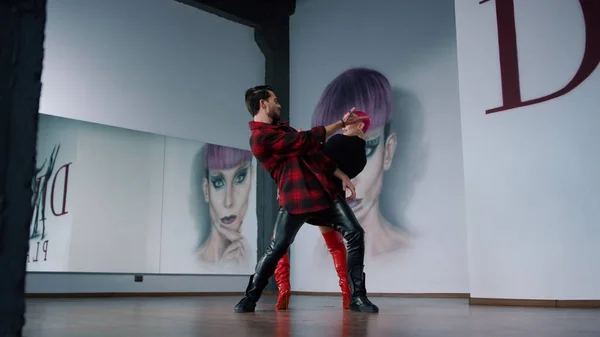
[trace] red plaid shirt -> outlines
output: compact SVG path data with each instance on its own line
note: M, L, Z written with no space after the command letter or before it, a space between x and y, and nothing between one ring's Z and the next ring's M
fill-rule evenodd
M333 174L337 167L335 163L323 153L322 149L326 134L325 127L319 126L307 131L299 132L289 126L287 122L282 122L275 124L269 124L251 121L249 125L251 130L250 145L252 153L278 184L279 200L279 206L284 208L291 214L307 213L329 208L331 199L340 191L338 185Z

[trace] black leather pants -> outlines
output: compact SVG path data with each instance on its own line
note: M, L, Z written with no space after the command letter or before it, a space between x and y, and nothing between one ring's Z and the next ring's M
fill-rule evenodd
M251 297L257 302L270 277L274 272L278 262L288 250L301 226L306 222L315 225L332 227L342 234L347 244L347 263L349 271L356 270L362 272L364 261L364 231L347 203L344 199L336 198L329 209L305 214L290 214L284 209L280 209L275 225L273 238L266 252L259 260L256 267L255 273L251 279L246 295Z

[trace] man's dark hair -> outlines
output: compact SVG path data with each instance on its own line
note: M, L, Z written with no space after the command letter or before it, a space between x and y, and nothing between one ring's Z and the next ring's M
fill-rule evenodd
M269 90L273 91L270 86L266 85L260 85L246 90L245 95L245 99L246 107L253 118L258 112L260 108L260 100L268 100L270 95Z

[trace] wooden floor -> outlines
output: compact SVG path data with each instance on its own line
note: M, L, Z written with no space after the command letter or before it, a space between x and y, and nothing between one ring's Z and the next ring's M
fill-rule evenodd
M256 313L244 314L234 314L233 307L240 297L149 298L71 299L28 299L27 322L24 335L28 337L107 337L111 336L126 337L144 336L171 337L187 336L204 337L209 336L236 337L255 336L259 337L318 336L428 337L432 336L455 337L517 337L600 337L600 310L588 309L523 308L499 307L481 307L469 306L466 300L454 299L428 299L372 298L380 307L380 314L353 313L341 310L339 297L329 297L293 296L291 309L286 312L276 312L272 309L275 297L266 297L260 302Z

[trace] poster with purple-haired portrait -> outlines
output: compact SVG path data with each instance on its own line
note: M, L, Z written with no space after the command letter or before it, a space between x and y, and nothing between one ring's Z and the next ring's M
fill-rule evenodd
M256 262L257 250L257 224L255 200L256 189L255 164L251 152L247 150L168 137L165 154L165 173L161 259L161 273L221 274L252 274Z
M348 202L365 231L366 249L366 256L373 258L400 250L408 243L410 234L402 218L402 209L405 205L401 197L408 191L399 191L401 185L405 188L409 185L397 180L411 173L405 171L400 175L396 150L399 144L397 131L394 127L394 99L390 83L386 76L378 71L366 68L351 68L343 72L329 82L322 93L312 115L312 126L327 125L340 120L340 112L348 111L354 107L361 111L365 111L369 115L371 124L366 136L366 148L367 164L361 173L352 180L356 189L356 199ZM317 251L319 260L328 254L323 240L319 240Z

